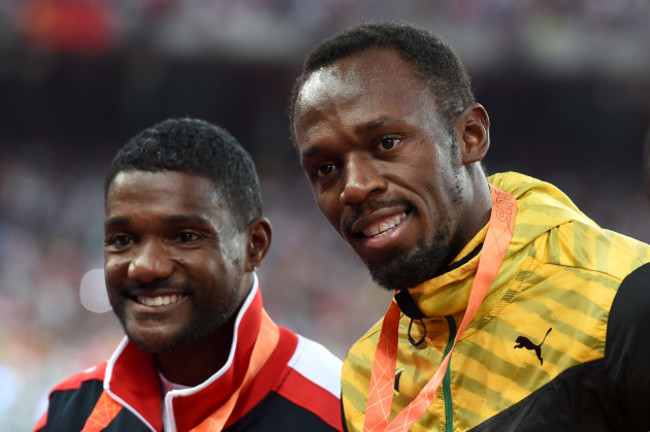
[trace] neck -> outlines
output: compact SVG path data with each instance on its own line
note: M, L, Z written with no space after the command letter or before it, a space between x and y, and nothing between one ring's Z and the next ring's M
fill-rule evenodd
M241 307L253 287L254 273L248 272L242 278L240 285L249 288L240 290L240 296L238 305L235 311L228 321L211 333L198 340L187 345L177 347L167 351L155 353L154 357L158 370L168 380L174 383L192 387L200 384L216 373L225 365L231 350L235 325Z
M229 323L221 327L215 332L203 338L195 343L164 352L155 354L155 361L159 371L165 378L174 383L192 387L201 384L225 365L231 348L234 325L234 317Z
M474 171L470 171L471 180L473 193L467 197L468 209L466 220L467 229L465 231L463 241L461 247L457 252L459 253L462 248L489 222L492 206L492 199L489 184L485 175L478 164L473 164L472 168Z

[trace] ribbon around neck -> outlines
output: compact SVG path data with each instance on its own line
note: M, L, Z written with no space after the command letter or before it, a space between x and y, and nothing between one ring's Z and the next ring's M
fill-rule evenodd
M444 377L453 351L460 337L472 321L497 274L512 238L517 210L517 203L513 196L490 185L492 207L488 230L480 256L467 307L451 348L433 376L411 403L400 412L390 421L393 396L394 377L398 348L398 334L400 311L395 301L392 301L384 318L373 362L364 422L363 432L406 432L424 414L435 398L436 393Z

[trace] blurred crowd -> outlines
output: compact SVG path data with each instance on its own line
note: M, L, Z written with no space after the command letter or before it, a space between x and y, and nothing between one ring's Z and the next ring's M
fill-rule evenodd
M283 0L209 1L149 0L127 1L89 0L0 0L0 432L29 430L43 407L48 389L62 379L107 357L123 335L112 313L97 314L84 309L79 300L79 284L85 272L103 266L103 173L116 149L138 131L170 116L201 117L228 128L253 155L261 175L265 213L275 229L271 253L258 273L266 306L276 321L327 345L342 357L351 343L384 313L390 295L374 285L359 261L335 234L318 211L289 142L286 102L301 60L315 41L359 20L387 18L414 21L443 35L467 63L480 101L487 107L492 123L492 147L486 161L487 171L516 170L556 183L590 216L603 226L650 242L650 210L643 187L641 158L642 140L650 121L650 8L645 0L544 1L520 0L457 1Z
M511 50L520 50L521 57L553 60L551 67L590 67L585 61L615 68L610 53L604 53L614 47L625 48L615 54L625 69L639 65L639 59L633 57L639 47L624 45L630 31L639 40L650 40L650 30L647 25L650 15L646 0L593 0L583 1L487 0L477 3L470 0L435 2L412 0L396 2L391 0L250 0L200 0L188 2L176 0L0 0L0 30L10 42L20 38L36 45L74 52L96 52L145 46L181 55L214 54L275 59L294 58L311 45L313 40L331 34L332 30L362 19L398 18L426 25L434 24L456 44L463 44L476 60L507 56ZM483 40L476 40L475 35L489 35Z

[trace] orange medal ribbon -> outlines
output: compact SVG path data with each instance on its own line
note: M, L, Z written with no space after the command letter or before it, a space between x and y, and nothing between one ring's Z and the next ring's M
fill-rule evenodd
M431 380L427 383L414 400L390 422L390 417L393 397L394 375L396 365L400 311L395 301L392 301L383 321L379 342L374 356L364 423L364 432L398 432L407 431L424 414L435 398L436 393L443 379L454 348L460 337L472 321L482 302L500 267L512 238L517 210L517 203L513 196L490 185L492 207L489 225L469 299L467 308L451 348Z

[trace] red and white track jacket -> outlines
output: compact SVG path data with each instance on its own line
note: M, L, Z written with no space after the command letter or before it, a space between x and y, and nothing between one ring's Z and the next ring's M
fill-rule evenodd
M341 430L340 389L341 361L321 345L274 323L263 310L261 293L256 279L253 287L237 316L230 355L225 365L205 382L193 388L169 391L162 400L159 376L151 354L138 349L125 338L108 361L73 376L56 387L50 395L48 411L35 426L34 432L57 431L110 431L163 431L161 404L165 404L168 415L165 432L208 431L297 431L328 432Z

